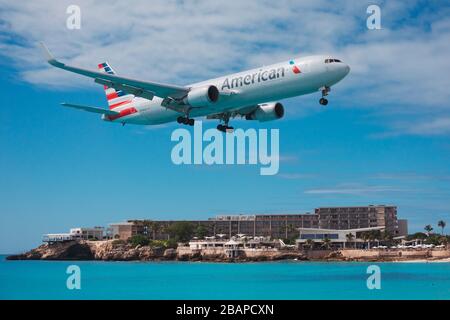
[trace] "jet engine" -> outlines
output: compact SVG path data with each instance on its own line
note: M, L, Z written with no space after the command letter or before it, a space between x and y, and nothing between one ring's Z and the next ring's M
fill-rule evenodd
M190 105L198 107L207 106L211 105L217 102L219 98L219 91L217 87L213 85L208 86L196 87L191 89L188 93L186 99L185 97L185 102Z
M259 104L257 108L252 112L251 113L246 115L246 120L257 120L261 122L276 120L282 118L284 115L284 109L283 105L279 102L273 102L269 103Z

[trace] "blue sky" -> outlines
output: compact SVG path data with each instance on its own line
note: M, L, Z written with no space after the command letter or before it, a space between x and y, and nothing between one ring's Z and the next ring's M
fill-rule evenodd
M281 1L264 5L260 2L154 2L150 9L145 2L129 6L113 1L105 5L80 0L83 27L79 30L66 30L65 23L67 2L38 1L27 4L13 4L0 0L0 79L1 95L0 121L0 252L17 252L38 245L44 232L66 232L69 227L101 225L131 218L167 219L203 219L224 213L290 213L311 211L318 206L339 205L395 204L399 206L399 217L410 219L410 230L421 230L425 224L436 224L439 219L450 221L450 160L449 51L450 25L449 10L436 1L378 2L382 11L382 31L366 30L367 3L351 4L346 1ZM319 107L317 94L285 100L286 116L281 120L255 126L280 129L281 172L274 176L259 176L259 166L177 166L171 163L171 132L179 126L173 124L156 127L123 126L102 122L94 115L61 108L58 103L65 101L101 106L107 105L101 88L88 79L49 68L35 44L43 39L56 55L66 61L91 68L107 59L119 74L150 80L184 84L309 53L332 53L350 64L353 72L332 90L327 108ZM251 128L254 122L236 121L235 127ZM205 128L217 126L214 122L204 122Z

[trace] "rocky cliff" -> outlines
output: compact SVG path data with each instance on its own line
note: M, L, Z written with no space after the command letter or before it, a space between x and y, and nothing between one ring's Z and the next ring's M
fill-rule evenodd
M69 242L49 244L44 244L35 249L22 254L14 255L7 257L8 260L92 260L115 261L143 261L166 260L193 261L230 262L235 261L239 262L254 261L270 261L292 259L305 260L304 256L298 252L262 252L257 254L247 255L243 250L238 257L231 259L227 257L221 252L217 252L213 254L193 252L180 251L175 249L168 249L146 246L132 246L131 244L115 241L69 241Z
M129 244L118 244L111 241L69 241L69 242L49 244L44 244L35 249L22 254L9 256L7 260L112 260L116 261L147 260L151 260L166 259L164 248L153 248L146 246L138 246L134 247Z

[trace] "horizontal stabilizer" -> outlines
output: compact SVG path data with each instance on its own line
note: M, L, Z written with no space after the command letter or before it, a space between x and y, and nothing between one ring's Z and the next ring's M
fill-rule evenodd
M82 110L89 112L100 114L109 115L113 116L114 115L118 115L121 113L114 111L97 107L87 106L74 104L66 103L61 103L62 106L79 109Z

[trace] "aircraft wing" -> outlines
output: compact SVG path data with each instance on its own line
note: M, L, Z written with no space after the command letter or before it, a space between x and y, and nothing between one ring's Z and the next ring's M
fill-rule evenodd
M136 96L139 96L151 100L155 96L163 98L182 98L188 93L189 89L188 87L144 81L137 80L118 76L67 65L55 59L43 42L41 45L45 53L48 63L55 67L79 74L88 77L92 78L98 83L111 87L118 88Z
M114 111L97 107L94 107L81 105L66 103L61 103L62 106L74 108L90 112L95 113L109 115L117 115L121 113Z

